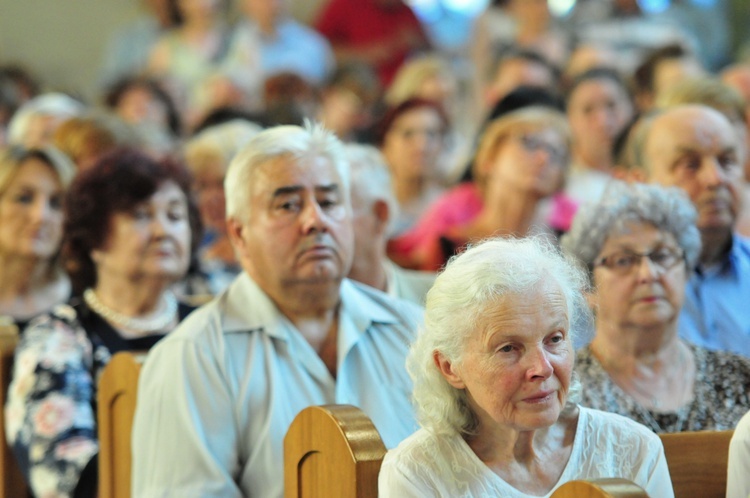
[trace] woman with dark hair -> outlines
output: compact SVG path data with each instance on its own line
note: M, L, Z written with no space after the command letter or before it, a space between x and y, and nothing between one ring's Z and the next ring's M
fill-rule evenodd
M68 305L58 305L50 313L30 322L16 351L12 383L9 389L5 423L6 435L35 496L94 496L96 492L97 451L95 404L96 384L102 370L114 353L126 350L148 350L190 312L191 308L177 302L170 289L173 283L184 276L200 239L200 223L198 213L190 194L189 174L182 166L167 162L157 162L138 152L120 149L105 156L95 165L77 176L66 197L63 261L73 284L74 297Z
M410 228L423 212L444 190L442 186L445 166L440 162L446 160L442 155L445 150L445 137L450 125L447 115L440 105L432 101L419 98L410 98L387 110L377 125L375 139L392 173L394 191L399 204L399 215L394 226L394 233L400 233Z
M63 230L62 198L75 172L73 164L60 152L52 148L36 149L11 148L0 151L0 318L14 322L20 329L24 328L30 319L70 299L70 282L60 266L58 256Z

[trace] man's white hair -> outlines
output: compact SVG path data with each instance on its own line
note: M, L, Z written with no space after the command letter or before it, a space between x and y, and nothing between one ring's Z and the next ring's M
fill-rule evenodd
M255 170L261 165L275 159L285 158L293 160L324 158L330 161L337 171L342 183L345 200L349 202L350 175L348 162L345 155L343 145L333 132L326 129L318 123L306 122L303 127L290 125L272 127L258 134L249 141L230 163L224 183L226 200L226 217L246 221L250 211L250 187L253 180Z

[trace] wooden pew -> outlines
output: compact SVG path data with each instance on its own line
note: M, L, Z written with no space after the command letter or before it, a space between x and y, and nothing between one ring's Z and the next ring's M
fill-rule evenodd
M137 395L138 380L145 353L118 352L114 355L103 371L97 393L97 408L99 449L99 496L103 498L131 498L131 435Z
M349 405L326 405L308 407L300 412L291 424L284 440L284 474L285 498L378 498L377 482L379 469L386 451L379 434L370 420L360 409ZM572 481L562 486L552 494L552 498L648 498L647 494L639 487L629 481L621 479L604 479L592 481Z
M13 323L1 323L0 328L0 437L1 442L0 457L0 498L15 498L27 496L28 488L24 477L6 441L5 432L4 407L7 397L8 388L11 380L14 352L19 340L19 330Z
M291 425L284 439L284 476L285 498L313 498L317 497L346 498L377 498L377 477L386 449L376 429L368 417L358 408L348 405L311 406L300 412Z
M703 431L663 434L659 435L663 444L676 498L725 498L729 444L733 431L729 431Z

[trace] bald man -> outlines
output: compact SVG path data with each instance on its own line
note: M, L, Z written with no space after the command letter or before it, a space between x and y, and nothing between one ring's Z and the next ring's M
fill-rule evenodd
M698 213L698 224L703 244L700 261L687 286L685 302L680 317L680 334L689 341L713 349L732 351L750 357L750 240L733 233L740 206L740 191L742 187L742 168L737 135L727 118L717 111L703 105L682 105L670 108L647 118L638 128L632 144L637 176L650 183L681 187L692 201Z

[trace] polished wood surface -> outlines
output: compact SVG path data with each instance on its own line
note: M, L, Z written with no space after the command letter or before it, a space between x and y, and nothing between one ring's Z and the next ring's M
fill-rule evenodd
M97 393L98 434L100 447L99 456L99 498L131 498L131 435L137 396L138 379L144 355L140 353L120 352L114 355L103 371Z
M328 405L309 407L300 412L291 424L284 440L284 474L285 498L377 498L377 479L381 463L386 451L379 434L370 420L360 409L349 405Z
M649 498L648 494L640 487L628 480L612 478L613 479L581 480L569 481L556 490L551 496L551 498Z
M0 436L2 448L0 452L0 498L11 498L26 497L28 487L17 463L7 443L5 436L5 423L4 408L7 397L8 388L11 380L14 352L19 340L19 330L14 324L0 324L0 372L2 389L0 389Z
M729 444L733 431L696 431L659 435L663 444L676 498L724 498L726 493L726 485Z

